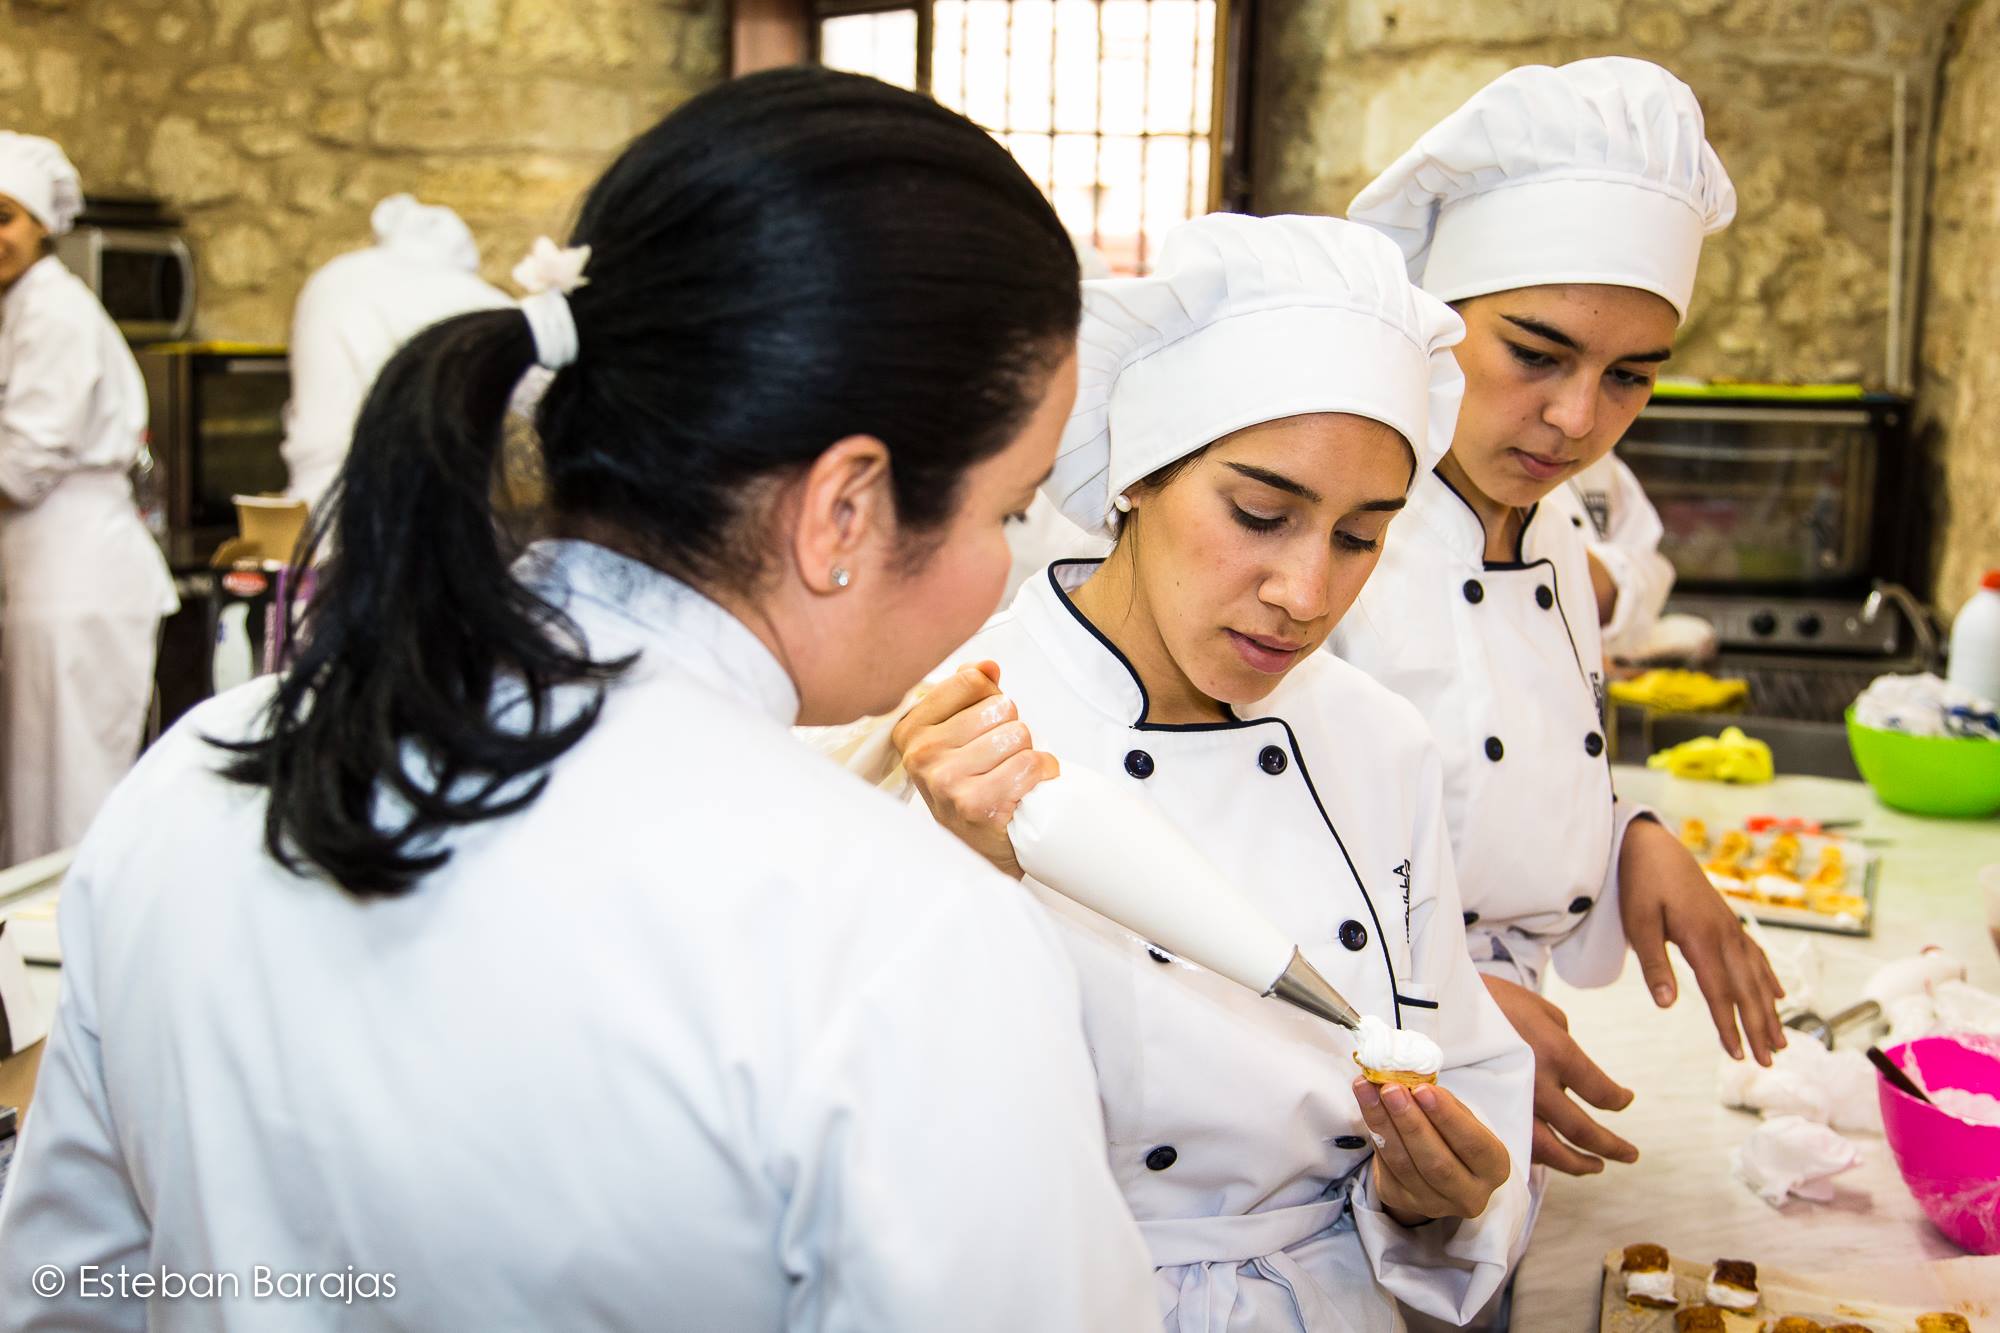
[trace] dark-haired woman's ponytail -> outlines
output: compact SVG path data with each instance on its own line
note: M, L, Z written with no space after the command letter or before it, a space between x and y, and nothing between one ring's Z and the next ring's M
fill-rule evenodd
M383 369L358 419L353 446L329 505L315 522L299 559L307 565L330 540L332 550L257 739L231 743L230 777L270 789L264 836L270 853L292 870L307 862L353 893L400 892L444 859L434 835L449 827L503 815L535 798L547 764L581 737L595 719L594 701L556 719L551 692L562 683L601 679L616 668L595 665L563 618L512 575L491 499L498 451L510 395L537 355L528 320L517 310L501 308L447 319L412 340ZM521 690L519 713L495 711L496 686L504 680Z

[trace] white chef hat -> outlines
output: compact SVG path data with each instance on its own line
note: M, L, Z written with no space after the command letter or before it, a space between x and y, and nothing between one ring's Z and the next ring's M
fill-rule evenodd
M380 200L370 218L379 245L395 253L424 262L461 269L468 272L478 271L479 259L477 243L464 221L448 206L424 204L408 193L399 193Z
M6 194L22 205L54 238L69 232L82 206L82 193L79 175L59 145L48 138L0 130L0 194Z
M1352 201L1347 216L1390 235L1408 259L1411 276L1447 302L1536 284L1589 283L1632 287L1659 294L1686 318L1703 237L1725 228L1735 215L1735 192L1722 163L1705 140L1703 112L1691 88L1650 61L1604 56L1561 66L1521 66L1501 76L1440 122Z
M1211 214L1172 229L1151 276L1086 281L1080 334L1078 396L1045 492L1081 528L1108 536L1113 529L1114 498L1128 486L1232 432L1261 423L1311 413L1350 413L1383 422L1401 433L1416 455L1415 477L1429 471L1450 444L1464 381L1449 348L1464 336L1463 323L1449 307L1411 285L1396 247L1367 228L1332 218Z

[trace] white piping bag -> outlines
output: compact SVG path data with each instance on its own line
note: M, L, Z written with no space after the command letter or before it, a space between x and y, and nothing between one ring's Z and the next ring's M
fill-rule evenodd
M1280 999L1345 1028L1358 1029L1361 1016L1303 957L1291 940L1158 811L1093 771L1076 767L1036 786L1022 799L1008 830L1019 864L1033 878L1162 948L1266 996Z

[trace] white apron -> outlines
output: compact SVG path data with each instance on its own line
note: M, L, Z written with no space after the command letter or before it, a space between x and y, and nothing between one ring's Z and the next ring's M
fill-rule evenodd
M1013 605L975 638L962 656L993 658L1039 749L1122 780L1161 808L1299 944L1309 960L1360 1010L1436 1034L1448 1055L1443 1081L1526 1163L1532 1058L1488 997L1468 961L1441 812L1437 755L1414 712L1330 656L1304 662L1250 720L1197 726L1153 726L1137 677L1067 600L1096 564L1072 560L1027 583ZM1166 1327L1184 1333L1282 1329L1366 1333L1400 1327L1394 1298L1454 1320L1477 1309L1499 1286L1527 1204L1524 1166L1476 1220L1403 1229L1378 1208L1370 1177L1371 1142L1351 1092L1353 1042L1339 1030L1177 959L1030 880L1060 920L1083 985L1086 1026L1104 1104L1111 1165L1153 1251Z
M1603 662L1583 530L1545 507L1531 512L1513 561L1486 562L1483 529L1474 511L1440 476L1430 472L1414 486L1407 512L1391 529L1380 564L1329 642L1330 649L1418 707L1443 749L1445 804L1470 943L1479 968L1538 989L1550 959L1572 985L1607 985L1621 972L1626 948L1617 902L1616 852L1636 807L1614 802L1602 720Z
M144 386L128 348L89 290L52 258L39 261L7 294L0 322L0 488L17 507L0 510L0 718L1 862L14 864L74 844L139 749L150 699L159 620L178 606L165 562L138 515L127 473L140 447L148 416Z

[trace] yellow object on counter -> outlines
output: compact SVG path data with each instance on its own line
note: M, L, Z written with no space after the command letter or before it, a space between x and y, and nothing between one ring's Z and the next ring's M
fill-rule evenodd
M1757 784L1771 781L1775 773L1771 750L1767 744L1746 735L1739 727L1728 727L1717 737L1698 737L1652 755L1648 760L1648 767L1664 770L1676 777L1744 784Z
M1614 701L1669 711L1711 711L1743 703L1749 696L1748 682L1737 679L1720 679L1699 671L1663 668L1646 671L1631 679L1611 682L1607 690Z

